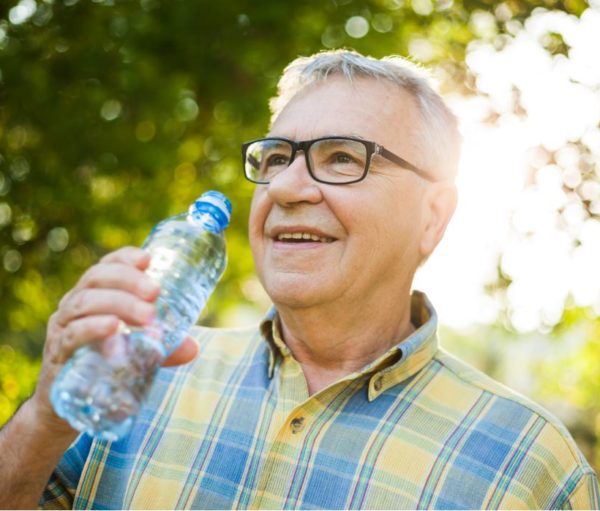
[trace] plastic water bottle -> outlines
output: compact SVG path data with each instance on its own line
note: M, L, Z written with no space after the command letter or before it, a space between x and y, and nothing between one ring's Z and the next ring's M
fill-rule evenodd
M226 266L225 241L222 232L228 225L231 213L231 202L219 192L211 191L205 193L191 205L188 212L166 219L155 226L142 246L151 253L151 261L146 273L160 284L161 291L156 303L157 314L154 321L143 327L122 325L118 333L106 340L87 345L77 350L58 375L51 389L51 400L57 414L68 421L75 429L106 440L117 440L129 431L142 402L152 383L154 375L163 360L171 354L183 340L191 327L196 321Z

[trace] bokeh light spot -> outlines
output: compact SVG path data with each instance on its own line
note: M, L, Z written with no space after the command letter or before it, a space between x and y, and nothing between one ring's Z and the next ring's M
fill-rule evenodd
M369 23L364 17L360 16L353 16L346 21L345 28L346 33L350 36L357 39L362 38L368 34L369 30Z
M25 22L36 12L37 6L35 0L21 0L18 4L9 10L8 17L10 22L15 25L21 24Z
M181 122L186 122L193 121L197 117L199 112L199 108L196 102L193 98L187 97L180 100L176 105L174 113L176 118Z
M2 202L4 203L0 203L0 228L3 227L11 222L12 216L12 212L11 208L9 204Z
M397 10L405 6L405 1L403 0L384 0L383 4L386 9L391 10Z
M5 270L10 273L14 273L18 271L22 264L22 258L20 252L16 250L12 249L5 252L3 259L3 266Z
M9 178L5 176L1 171L0 173L0 196L3 196L7 194L10 190L10 183L11 185Z
M481 39L485 40L489 40L497 35L496 17L489 12L477 10L472 13L471 15L469 24L474 33Z
M213 137L208 137L204 143L204 152L209 160L214 161L218 161L222 158L222 154L217 146Z
M196 179L197 175L197 171L195 166L190 162L183 162L175 168L174 173L174 178L178 185L183 185L188 186L194 183Z
M28 161L23 157L18 157L11 163L10 168L10 173L12 178L16 181L23 181L26 177L30 170L30 166Z
M60 252L65 250L68 245L69 241L69 235L67 229L63 227L57 227L52 229L48 232L47 239L47 244L50 249L55 252Z
M155 124L151 121L142 121L136 125L135 132L136 138L141 142L147 142L151 141L154 137L156 133L156 129Z
M92 178L90 183L92 195L96 198L102 201L107 201L115 197L119 191L115 182L113 179L107 176L96 176Z
M433 59L435 52L433 45L427 39L419 38L413 38L409 43L409 52L412 57L422 62L427 62Z
M393 27L393 22L392 17L384 13L378 13L373 16L373 18L371 23L375 31L382 33L386 33L391 31Z
M338 47L343 44L345 36L345 32L341 27L337 26L328 26L321 36L321 41L323 45L327 48L334 48Z
M22 215L16 219L15 224L13 230L12 237L15 243L19 244L23 244L31 240L36 235L37 227L33 219L28 215Z
M107 121L111 121L117 119L121 113L122 109L121 103L116 100L112 99L104 102L101 108L100 114L103 119Z
M430 15L433 11L433 4L431 0L412 0L412 8L415 13L422 16L426 16Z

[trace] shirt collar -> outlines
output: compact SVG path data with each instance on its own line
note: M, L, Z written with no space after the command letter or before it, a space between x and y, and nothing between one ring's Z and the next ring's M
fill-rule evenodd
M438 348L437 330L438 320L436 311L427 297L423 292L414 290L411 296L411 321L415 327L415 331L405 339L359 371L348 375L345 379L352 380L364 375L368 377L368 397L371 402L391 387L409 378L418 372L431 361ZM261 332L269 347L269 365L268 369L269 377L273 376L277 358L291 356L291 352L281 337L279 319L276 309L272 307L266 315L260 326Z

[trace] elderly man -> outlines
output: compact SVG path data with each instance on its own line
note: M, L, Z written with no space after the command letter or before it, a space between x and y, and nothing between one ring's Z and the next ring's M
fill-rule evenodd
M399 58L377 60L341 50L295 60L285 71L272 104L273 118L268 137L243 144L245 176L256 184L249 221L249 236L257 272L274 306L260 326L241 330L197 329L169 363L193 362L161 371L131 434L116 442L98 441L74 432L54 414L48 402L48 388L56 372L77 346L112 334L120 320L141 325L151 317L158 290L143 272L149 257L139 249L126 248L109 255L87 272L62 302L50 322L43 371L36 391L2 432L1 500L10 507L34 507L42 493L41 507L176 508L598 508L597 478L564 427L544 410L447 354L438 346L436 313L424 294L410 289L415 271L437 246L456 207L455 183L459 140L455 119L418 69Z

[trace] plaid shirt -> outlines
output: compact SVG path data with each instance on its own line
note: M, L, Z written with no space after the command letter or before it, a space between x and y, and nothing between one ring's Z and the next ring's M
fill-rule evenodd
M461 508L599 508L597 478L560 421L538 406L497 383L438 348L436 314L424 295L415 291L412 302L412 319L418 330L374 362L310 397L302 370L280 337L277 316L272 311L259 330L223 330L199 328L195 331L202 348L195 362L177 369L161 369L147 401L131 433L117 442L96 441L82 434L64 456L52 476L40 503L43 508L248 508L252 509Z

